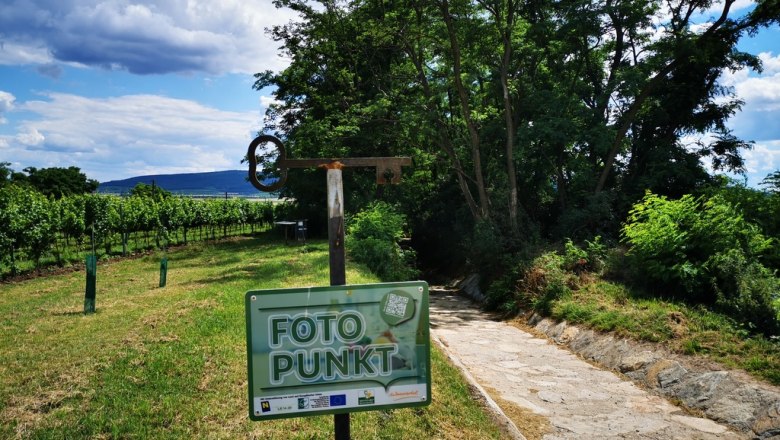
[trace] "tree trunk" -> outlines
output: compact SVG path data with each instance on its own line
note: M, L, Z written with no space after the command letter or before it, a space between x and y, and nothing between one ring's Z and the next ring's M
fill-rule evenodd
M480 217L486 219L490 217L489 202L483 175L481 163L480 140L476 125L471 117L470 107L468 93L462 81L461 60L461 55L459 43L455 27L449 9L448 0L444 0L439 3L443 19L446 25L449 39L453 65L453 78L460 103L460 108L467 126L471 148L474 171L474 182L477 187L479 198Z

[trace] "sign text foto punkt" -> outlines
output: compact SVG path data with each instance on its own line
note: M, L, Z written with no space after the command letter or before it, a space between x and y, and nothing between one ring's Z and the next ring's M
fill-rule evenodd
M354 345L365 338L365 325L362 315L355 311L302 313L293 316L281 314L269 317L269 346L273 349L280 349L288 340L296 350L273 350L269 358L270 382L275 385L281 385L286 377L293 375L303 382L312 382L322 379L331 380L337 378L357 379L366 377L387 376L392 373L391 356L399 351L396 344L372 344ZM316 343L338 345L328 347L308 349L304 348Z

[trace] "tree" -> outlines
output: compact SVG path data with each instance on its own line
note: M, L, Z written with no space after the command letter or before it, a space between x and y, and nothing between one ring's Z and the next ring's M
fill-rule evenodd
M154 185L150 185L143 183L137 183L129 192L129 196L137 196L137 197L153 199L153 200L160 201L169 197L172 196L172 193L158 186Z
M734 0L727 0L702 31L695 31L692 17L713 6L711 1L578 0L523 2L512 0L401 0L389 3L349 0L343 2L280 0L276 5L298 11L301 20L270 30L292 64L282 71L257 73L256 90L272 87L279 103L269 107L264 130L283 137L291 157L327 157L412 155L415 165L397 194L407 194L411 200L398 199L413 225L423 226L442 214L452 219L443 238L473 233L474 225L485 223L501 237L518 237L539 227L548 234L564 233L573 228L603 228L617 234L619 217L648 189L671 197L695 190L711 179L700 160L709 158L716 169L740 172L743 166L741 152L752 145L729 132L725 123L740 107L731 90L718 86L717 79L725 69L759 68L757 57L735 50L738 39L778 20L777 0L761 0L750 13L738 16L731 11ZM323 188L318 179L300 179L317 171L294 171L285 190L310 212L322 212ZM371 174L345 173L351 210L358 211L374 196ZM681 142L687 135L715 133L714 141L692 146ZM515 251L523 240L500 240L504 250Z
M766 187L768 191L776 194L780 194L780 170L777 170L767 175L762 181L761 181L759 185Z
M40 169L33 167L28 167L23 170L27 175L26 181L34 188L46 196L53 196L56 200L69 195L78 194L92 193L98 188L99 184L96 180L88 179L85 174L81 172L80 168L72 166L67 168L61 168L57 167Z
M0 187L6 184L10 179L13 171L8 167L12 164L9 162L0 162Z
M685 1L677 3L667 3L669 21L661 38L656 41L650 41L641 48L648 52L640 59L635 57L635 65L644 66L645 76L631 96L626 96L625 104L614 125L615 133L608 152L604 158L604 165L595 188L596 193L603 190L618 155L625 147L624 141L643 110L666 90L673 89L682 94L668 95L663 105L673 104L668 98L676 99L682 96L686 101L683 108L669 106L676 114L688 115L709 116L709 120L701 120L687 127L671 126L664 135L676 134L679 138L682 128L701 130L715 127L723 137L731 135L722 125L725 112L729 116L733 114L734 104L727 105L725 109L713 103L714 98L725 93L717 84L716 80L722 71L728 68L734 70L744 67L758 68L760 64L756 57L736 50L736 45L743 33L755 33L758 29L780 21L780 4L775 0L760 1L751 12L739 18L731 18L730 13L735 0L725 0L721 8L719 17L702 32L698 33L691 31L691 17L696 13L701 13L711 6L710 2ZM731 141L728 153L733 156L738 155L738 148L746 145ZM714 153L724 146L723 142L712 145L710 149Z

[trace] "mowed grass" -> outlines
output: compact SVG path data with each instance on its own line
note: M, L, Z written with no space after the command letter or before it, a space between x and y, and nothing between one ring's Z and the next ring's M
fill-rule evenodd
M264 438L334 438L332 415L258 422L248 420L244 295L247 290L329 284L327 242L313 242L305 246L288 246L267 237L241 238L214 244L201 243L170 252L167 287L158 289L160 254L100 264L97 275L97 314L83 316L84 271L0 285L0 438L72 439L77 438ZM433 403L427 408L354 413L351 417L352 438L400 439L421 438L500 438L502 434L470 394L460 375L432 345ZM358 265L348 264L347 281L351 284L378 282L374 276Z

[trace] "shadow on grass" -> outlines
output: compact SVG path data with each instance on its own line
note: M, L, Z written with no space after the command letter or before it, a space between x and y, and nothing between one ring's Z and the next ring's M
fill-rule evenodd
M51 313L52 316L83 316L84 314L83 310L79 310L81 311L56 311Z

